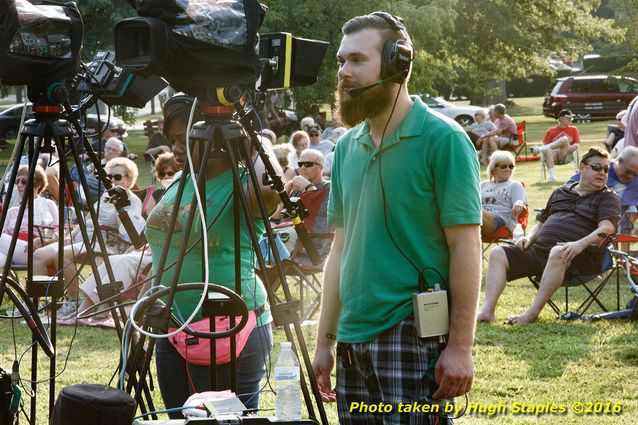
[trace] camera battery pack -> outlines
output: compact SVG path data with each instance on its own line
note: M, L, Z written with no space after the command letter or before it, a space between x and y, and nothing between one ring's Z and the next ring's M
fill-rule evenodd
M417 293L413 294L413 305L415 321L418 334L421 338L447 335L449 331L449 320L447 291L443 290L427 292Z

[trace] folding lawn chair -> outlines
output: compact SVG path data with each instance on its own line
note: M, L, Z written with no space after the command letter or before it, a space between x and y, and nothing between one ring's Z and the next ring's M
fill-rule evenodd
M607 312L611 310L605 303L601 296L603 291L608 283L616 276L616 285L615 310L620 309L620 286L619 265L616 263L617 255L612 255L613 245L609 244L598 248L604 251L599 272L591 275L586 275L582 274L577 271L568 272L565 277L561 285L564 289L564 308L559 307L557 303L551 299L548 301L548 305L552 308L557 315L562 316L568 314L575 314L582 315L595 303L603 312ZM570 292L578 287L584 288L585 294L585 298L575 310L570 310ZM538 291L541 278L541 276L532 276L528 279Z
M523 120L517 123L517 135L518 145L509 144L502 149L512 151L517 161L522 157L521 152L525 149L525 157L527 157L527 151L526 126L526 122L527 121Z
M334 228L327 223L327 216L326 207L329 194L328 189L320 189L304 193L300 197L309 214L304 220L305 226L322 260L322 265L313 265L307 257L300 241L298 241L289 256L281 262L288 286L293 288L297 288L300 306L300 320L307 320L317 311L319 306L322 286L319 274L323 272L323 264L329 252L331 243L334 236ZM269 266L265 272L270 278L271 288L275 293L280 289L281 285L276 269ZM267 244L262 244L262 252L266 258L271 258ZM275 226L278 231L291 228L291 222ZM258 270L259 274L263 276L262 272Z
M483 249L482 250L483 260L487 262L486 254L489 248L494 245L498 245L501 243L511 243L513 239L513 233L506 227L501 227L491 234L482 238ZM529 210L526 206L517 219L525 234L528 224L529 218Z

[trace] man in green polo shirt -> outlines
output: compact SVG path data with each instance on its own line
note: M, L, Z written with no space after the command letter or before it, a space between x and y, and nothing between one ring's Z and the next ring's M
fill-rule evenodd
M450 423L441 409L439 414L414 414L400 408L408 403L433 403L463 395L470 390L473 378L472 349L480 281L480 233L481 211L478 162L472 145L462 128L453 121L429 109L419 98L408 96L407 85L413 48L401 20L383 11L349 20L342 29L344 35L337 56L340 66L336 93L337 115L343 124L353 128L341 138L335 152L328 220L336 227L335 238L325 269L322 304L316 351L313 366L324 401L338 401L339 421L347 424ZM449 309L449 335L421 338L417 336L411 296L418 291L419 281L431 290L437 286L448 291ZM332 388L330 374L337 364L336 394ZM379 402L393 407L385 413L378 413Z

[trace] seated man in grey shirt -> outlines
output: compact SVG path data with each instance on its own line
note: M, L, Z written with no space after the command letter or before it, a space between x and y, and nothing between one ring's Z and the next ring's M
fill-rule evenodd
M471 140L477 149L481 149L481 146L477 144L478 139L482 136L491 131L496 130L496 126L492 121L487 119L487 112L480 110L474 114L475 123L469 126L468 130L466 131Z

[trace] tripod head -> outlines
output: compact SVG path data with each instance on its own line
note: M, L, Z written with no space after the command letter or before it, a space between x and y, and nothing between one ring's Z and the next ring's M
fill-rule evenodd
M287 215L293 223L296 232L311 262L316 265L321 263L320 257L313 243L303 222L303 218L307 216L307 212L301 201L292 202L288 194L285 190L283 181L271 164L255 129L255 124L259 122L259 118L255 108L242 103L242 99L246 99L240 86L229 86L208 91L206 96L196 99L205 101L202 111L204 118L204 123L196 123L191 132L191 137L196 140L214 140L216 145L212 156L221 157L220 152L224 151L223 142L228 140L242 142L249 142L251 149L257 152L265 167L265 173L261 178L265 185L272 187L277 193L283 205ZM266 91L259 91L256 96L257 103L263 102ZM269 217L262 217L267 222Z

